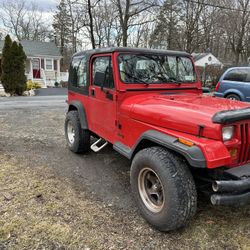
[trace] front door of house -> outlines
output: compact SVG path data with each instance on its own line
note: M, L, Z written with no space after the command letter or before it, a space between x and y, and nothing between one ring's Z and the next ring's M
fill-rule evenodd
M40 66L40 59L38 58L33 58L32 60L33 74L33 78L38 79L42 78L41 77Z

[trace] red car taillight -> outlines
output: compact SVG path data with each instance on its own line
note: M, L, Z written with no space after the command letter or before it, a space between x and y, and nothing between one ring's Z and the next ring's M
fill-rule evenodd
M217 91L218 91L220 86L220 82L218 82L215 89L217 93Z

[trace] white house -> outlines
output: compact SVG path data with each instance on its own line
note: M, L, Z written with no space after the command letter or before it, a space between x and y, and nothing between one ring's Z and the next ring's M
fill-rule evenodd
M27 79L39 83L43 86L41 87L54 86L55 81L60 82L61 78L60 65L60 61L62 57L59 50L54 43L47 42L29 41L21 41L23 48L27 57L26 66L26 73ZM4 41L0 41L0 63L1 59L2 50L4 45Z
M194 59L195 63L196 66L205 67L209 65L217 66L222 67L223 67L223 63L211 53L193 53L192 55Z

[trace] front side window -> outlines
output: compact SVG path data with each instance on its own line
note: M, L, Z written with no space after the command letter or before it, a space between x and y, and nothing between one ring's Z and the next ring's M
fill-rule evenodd
M246 69L233 69L229 71L224 78L224 80L232 81L243 82L249 81L250 70Z
M156 84L181 82L182 83L191 83L196 81L196 76L193 64L190 58L186 57L177 56L159 55L146 55L121 54L118 58L119 67L120 75L121 80L125 83L139 83Z
M109 56L101 56L103 57L98 57L94 59L93 64L92 71L93 81L93 85L106 88L110 88L110 89L114 88L113 72L112 68L112 64L111 57Z
M51 59L46 59L45 61L46 65L45 66L46 70L53 70L53 60Z

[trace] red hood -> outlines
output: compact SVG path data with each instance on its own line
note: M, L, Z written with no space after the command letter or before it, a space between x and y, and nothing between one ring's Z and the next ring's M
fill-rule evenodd
M150 94L133 96L125 99L121 106L121 110L123 114L127 114L130 118L153 125L197 135L198 131L198 125L204 125L204 136L209 138L220 139L218 135L220 135L220 125L212 123L212 116L219 111L239 109L249 107L250 105L246 103L220 98L216 98L208 95L192 94L178 94L152 93Z

